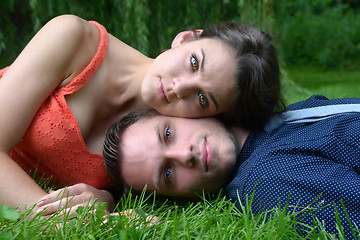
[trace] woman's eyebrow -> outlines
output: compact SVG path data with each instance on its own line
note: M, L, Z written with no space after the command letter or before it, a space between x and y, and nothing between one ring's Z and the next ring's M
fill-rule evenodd
M216 107L216 109L217 111L219 107L215 97L213 93L211 92L207 92L207 96L208 94L209 96ZM202 58L201 65L201 72L205 71L204 70L205 62L205 56L206 56L204 51L201 47Z
M205 71L204 70L205 56L204 50L202 49L201 48L202 57L201 68L201 72Z
M215 97L213 93L211 92L207 92L207 93L212 101L216 107L216 109L217 111L219 107Z

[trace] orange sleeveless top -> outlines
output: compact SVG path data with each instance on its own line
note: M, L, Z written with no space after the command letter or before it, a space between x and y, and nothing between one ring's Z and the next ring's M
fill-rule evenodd
M70 185L78 183L85 183L97 188L103 189L113 186L111 180L106 171L102 155L89 152L82 136L77 122L66 102L64 96L75 92L85 85L103 61L107 51L109 42L109 37L105 28L94 21L90 22L97 27L101 34L101 39L96 54L87 67L66 86L56 89L47 99L38 111L27 131L19 143L14 147L10 153L10 157L20 165L24 170L32 175L36 172L37 178L42 176L51 177L50 184L57 186L61 186ZM0 73L1 78L6 69L3 69Z

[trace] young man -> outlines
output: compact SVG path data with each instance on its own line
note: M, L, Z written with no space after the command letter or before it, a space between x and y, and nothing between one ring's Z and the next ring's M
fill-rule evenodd
M170 196L192 196L196 193L207 192L215 192L224 187L227 195L239 205L239 201L245 202L255 189L255 194L252 205L252 210L256 214L260 208L269 209L287 204L296 208L297 210L326 207L313 212L313 216L324 222L327 232L336 233L335 205L337 208L347 237L353 236L340 200L345 204L346 210L352 222L360 225L360 113L352 110L360 105L360 99L347 99L329 100L321 96L315 96L307 100L289 106L287 110L295 110L290 117L285 114L281 115L288 123L282 123L283 119L268 124L265 129L250 132L240 127L227 128L215 119L189 119L175 118L159 115L155 112L137 112L129 115L109 129L105 143L104 154L107 168L114 181L141 191L147 184L147 191L155 191L159 194ZM314 218L310 215L302 219L306 224L313 225ZM331 109L337 109L345 104L347 111L334 113ZM315 113L297 111L303 109L315 110ZM318 108L321 106L331 106L328 108Z

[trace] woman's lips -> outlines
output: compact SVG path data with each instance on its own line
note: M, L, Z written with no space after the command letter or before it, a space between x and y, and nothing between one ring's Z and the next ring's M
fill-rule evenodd
M158 86L158 88L157 89L161 100L165 101L165 102L169 103L169 101L164 90L164 86L161 79L159 79Z
M202 149L202 159L204 166L205 171L207 172L211 169L212 157L211 149L209 144L206 138L205 138Z

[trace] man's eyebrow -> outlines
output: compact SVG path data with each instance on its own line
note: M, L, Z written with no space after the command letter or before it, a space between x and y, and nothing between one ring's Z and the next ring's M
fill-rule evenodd
M205 71L204 70L205 56L204 50L202 49L201 48L202 57L201 68L201 72Z
M155 132L158 137L158 140L161 145L162 142L162 138L160 132L160 127L158 122L155 127Z
M207 92L207 93L213 102L216 107L216 109L217 111L219 107L215 97L213 93L211 92Z
M154 184L156 188L159 188L160 182L160 180L162 176L162 168L160 167L154 177ZM160 124L158 122L155 127L155 133L158 137L158 143L161 144L162 144L162 140L160 128Z

